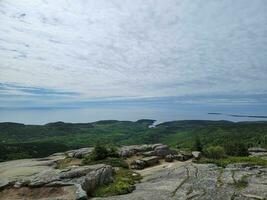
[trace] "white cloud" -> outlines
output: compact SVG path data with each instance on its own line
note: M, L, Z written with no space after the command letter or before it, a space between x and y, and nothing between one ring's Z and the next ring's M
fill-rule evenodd
M113 97L136 97L134 98L214 94L250 94L265 93L267 89L267 2L263 0L240 0L232 1L228 0L218 1L210 0L204 1L200 0L192 1L183 0L177 1L145 0L112 0L56 0L1 0L0 5L0 82L32 87L37 87L65 91L76 92L81 94L78 98L85 100Z

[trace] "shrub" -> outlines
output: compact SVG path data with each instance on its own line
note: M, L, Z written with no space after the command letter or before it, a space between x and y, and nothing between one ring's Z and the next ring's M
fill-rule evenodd
M249 155L247 146L243 143L237 142L227 142L224 146L225 150L227 155L234 156L247 156Z
M127 165L126 161L121 158L119 158L116 147L112 146L107 147L103 145L97 144L94 149L93 152L84 158L83 157L82 163L83 165L96 164L101 164L99 163L110 165L114 167L119 167L128 168L128 163Z
M243 175L240 180L235 181L233 185L237 188L240 189L246 188L248 185L248 183L247 176Z
M225 157L225 151L223 147L219 146L211 146L207 148L204 151L204 153L207 158L218 159Z
M105 159L108 155L108 151L106 147L99 144L95 144L97 145L95 146L93 151L91 155L90 154L90 159L91 159L95 161Z
M109 146L108 148L107 146L108 153L107 157L119 157L119 155L117 151L117 148L114 146Z
M141 180L141 176L138 174L130 170L123 169L119 169L119 170L115 172L114 178L114 182L108 185L105 185L98 188L97 189L93 194L93 196L102 197L113 196L125 194L132 192L135 188L134 184L139 181Z
M200 140L199 136L196 136L194 140L193 146L192 150L198 151L202 151L203 150L203 146Z
M113 167L116 167L129 168L129 167L126 161L121 158L108 157L102 160L96 160L98 161L92 160L90 156L89 156L87 157L86 157L82 160L82 164L85 165L101 164L105 164L110 165Z

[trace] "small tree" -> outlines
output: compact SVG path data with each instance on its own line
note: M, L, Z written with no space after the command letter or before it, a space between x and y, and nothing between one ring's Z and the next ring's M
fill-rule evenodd
M193 144L193 150L198 151L202 151L203 150L203 146L200 140L199 136L196 136Z
M211 146L207 148L204 151L204 153L207 158L218 159L225 157L225 151L223 147L219 146Z
M227 155L234 156L247 156L249 155L248 151L248 147L243 143L239 142L227 142L224 146L225 150Z
M97 161L95 160L100 160L105 159L108 155L108 151L106 147L101 145L98 143L97 142L96 146L95 146L91 156L91 159Z

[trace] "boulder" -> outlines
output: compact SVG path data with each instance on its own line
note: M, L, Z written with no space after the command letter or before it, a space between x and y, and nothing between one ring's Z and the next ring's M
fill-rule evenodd
M149 156L151 157L147 157L140 159L139 159L132 161L132 163L130 165L132 169L136 169L140 170L150 166L152 166L158 163L160 158L156 156Z
M267 149L256 147L251 147L253 148L249 148L248 151L250 155L250 156L255 157L260 157L264 159L267 159Z
M260 153L266 152L267 154L267 149L258 147L251 147L253 148L249 148L248 151L249 153L253 152L255 153L259 153L262 152Z
M199 151L193 151L192 154L193 158L198 160L198 158L199 160L201 156L201 152Z
M138 151L138 146L136 145L133 145L129 146L125 146L121 147L118 151L118 155L121 157L126 157L124 158L129 157L130 157L137 153Z
M128 157L138 154L143 154L141 153L151 151L153 150L151 146L152 145L132 145L130 146L124 146L119 149L118 154L122 157Z
M144 161L146 164L146 166L151 166L156 164L159 163L159 159L161 159L157 156L153 156L149 157L146 157L141 160Z
M151 145L145 145L147 144L139 146L136 148L137 153L138 152L142 152L151 151L152 149Z
M157 156L164 157L171 154L176 154L178 153L174 150L170 150L168 146L166 145L162 145L155 147L154 152L155 150L155 155Z
M180 161L184 161L184 156L183 155L179 153L178 155L175 155L174 159Z
M78 158L79 158L79 159L84 157L89 154L92 153L93 149L94 148L80 148L82 149L72 150L65 152L69 157Z
M159 143L157 144L152 144L151 146L154 151L156 147L163 146L163 144Z
M61 178L59 179L69 179L78 178L84 176L92 171L97 170L105 166L105 164L98 164L96 165L81 166L71 167L66 169L61 172L59 177Z
M125 158L130 157L134 155L134 152L130 150L126 149L123 149L118 152L118 153L120 157L124 157Z
M172 155L168 155L165 157L165 161L168 162L173 162L174 158L174 156Z
M118 152L118 154L122 157L130 157L134 155L142 155L146 157L151 156L157 156L164 157L167 155L172 154L176 154L178 153L174 150L170 150L168 146L158 143L160 144L151 144L139 145L123 146Z
M146 157L153 156L157 155L156 154L156 151L150 151L146 152L143 152L142 155Z
M181 151L180 152L180 153L183 157L184 162L185 161L190 159L194 157L193 156L191 152Z
M140 159L132 161L132 163L130 165L132 169L135 169L140 170L145 168L146 167L146 163L142 160L138 160Z
M111 166L107 165L103 165L103 166L97 169L90 172L85 176L81 185L82 189L89 195L98 187L102 185L107 184L113 182L112 173L113 175L113 170Z

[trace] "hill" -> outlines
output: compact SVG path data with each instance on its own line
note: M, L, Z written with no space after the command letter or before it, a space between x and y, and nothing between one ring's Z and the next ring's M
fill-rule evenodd
M70 149L92 146L98 142L116 145L124 145L150 143L156 143L161 142L177 148L194 148L194 144L197 138L200 142L202 147L213 145L227 145L235 143L239 143L245 145L246 147L257 146L267 147L267 121L249 122L212 121L200 120L190 120L166 122L159 124L154 127L150 126L156 121L145 119L134 122L128 121L107 120L89 123L71 123L57 122L44 125L27 125L16 123L0 123L0 149L1 153L0 158L2 161L22 158L41 157L49 155L52 153L63 151Z

